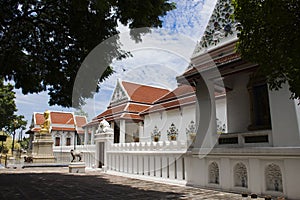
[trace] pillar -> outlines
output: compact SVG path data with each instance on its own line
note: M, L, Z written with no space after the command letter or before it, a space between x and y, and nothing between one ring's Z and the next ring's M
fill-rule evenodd
M214 146L217 140L216 115L215 98L214 89L214 85L212 81L207 79L200 78L196 84L196 95L197 99L196 110L196 126L198 126L196 139L194 144L194 148L204 150L202 153L207 154Z
M85 127L84 130L84 145L87 145L88 143L88 127Z
M94 126L92 127L91 140L91 145L95 144L94 143L94 138L96 131L96 127Z
M121 120L120 123L120 143L125 143L125 137L126 131L125 120Z

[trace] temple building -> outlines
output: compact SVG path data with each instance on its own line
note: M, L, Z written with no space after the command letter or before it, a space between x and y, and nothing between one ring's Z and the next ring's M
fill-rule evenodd
M84 132L82 126L88 122L85 116L80 116L76 115L72 112L54 111L50 111L50 132L52 136L53 140L53 146L74 146L74 143L79 144L83 143L84 137ZM44 117L43 113L35 112L33 114L30 129L27 133L30 134L30 139L31 137L33 141L33 136L35 132L38 132L41 128L41 126L44 122Z
M290 99L291 94L287 84L277 91L271 91L268 87L265 78L257 75L257 70L260 66L243 60L235 50L238 40L237 35L240 24L230 17L233 12L233 7L230 0L218 0L208 25L190 60L190 65L183 74L177 77L178 87L171 91L167 89L118 80L110 102L106 110L84 126L84 144L80 148L84 153L84 159L88 167L103 168L104 172L149 180L218 189L219 190L262 195L283 196L289 199L300 199L300 195L298 187L300 183L300 107L297 100ZM54 147L54 153L59 154L62 148ZM70 148L66 148L64 153L69 154Z

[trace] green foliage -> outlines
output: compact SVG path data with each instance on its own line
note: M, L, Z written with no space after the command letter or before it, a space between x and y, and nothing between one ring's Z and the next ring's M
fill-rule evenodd
M15 117L14 112L18 111L17 110L14 99L15 99L15 93L13 90L13 86L10 84L5 85L3 82L3 79L0 79L0 129L8 129Z
M293 97L299 99L300 95L300 20L300 0L282 0L278 1L270 0L233 0L235 8L234 16L242 25L242 30L239 36L238 50L241 54L243 58L251 62L260 64L259 73L267 78L267 80L271 89L279 89L283 83L288 83Z
M171 10L175 8L174 4L170 3L166 0L128 0L124 1L110 0L49 0L39 1L35 0L21 1L0 1L0 77L5 78L10 80L14 80L16 88L21 88L24 94L31 93L37 93L43 91L47 91L50 96L49 105L55 105L56 104L68 107L73 106L79 107L82 103L81 99L79 98L72 102L72 88L79 68L84 59L92 49L106 39L110 38L118 33L117 26L119 22L132 28L161 26L162 23L159 17L165 15L167 11ZM99 68L107 68L104 74L100 74L96 71L86 79L86 84L97 85L107 77L113 73L113 69L109 66L113 59L120 59L129 56L129 53L121 50L118 36L117 36L109 42L110 51L104 55L104 65L99 64ZM80 91L80 98L86 98L91 97L94 91ZM140 33L132 31L131 35L136 41L140 41Z
M21 139L23 140L19 142L21 148L25 150L27 150L29 146L29 143L30 139L28 138L23 137L25 138Z

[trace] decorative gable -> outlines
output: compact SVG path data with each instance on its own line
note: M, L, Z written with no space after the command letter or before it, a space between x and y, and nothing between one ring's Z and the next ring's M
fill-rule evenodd
M111 103L112 104L118 103L125 100L129 100L129 99L125 91L121 85L120 82L120 80L118 80L117 84L112 96Z
M234 12L234 8L232 4L231 5L231 0L218 0L216 4L213 12L210 19L203 36L202 37L200 42L198 43L194 52L194 56L195 56L203 52L211 47L213 47L219 44L223 43L232 39L237 38L237 34L241 27L240 23L234 20L232 16Z

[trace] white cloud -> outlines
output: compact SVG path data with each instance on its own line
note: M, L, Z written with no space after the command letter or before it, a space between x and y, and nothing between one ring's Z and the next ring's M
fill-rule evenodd
M121 33L120 36L124 49L132 52L133 57L125 59L121 61L115 61L112 65L117 72L100 85L101 88L99 93L95 95L93 99L87 100L86 104L83 108L84 112L88 112L90 119L94 117L106 109L116 84L117 79L120 78L124 80L136 82L144 84L158 85L162 87L173 89L176 85L175 77L184 72L195 47L196 43L200 38L203 33L217 0L200 0L186 1L174 0L177 4L177 9L170 12L164 17L160 18L164 21L163 28L152 30L152 34L146 34L143 38L143 42L137 43L130 39L128 27L119 25L118 29ZM73 110L57 106L51 107L48 106L48 96L46 92L30 95L22 95L18 89L16 101L19 109L18 114L23 114L30 123L32 113L36 111L42 112L47 109L56 110L63 110L68 111Z

